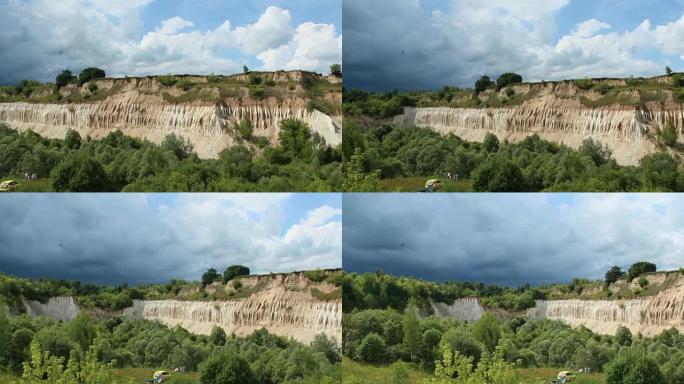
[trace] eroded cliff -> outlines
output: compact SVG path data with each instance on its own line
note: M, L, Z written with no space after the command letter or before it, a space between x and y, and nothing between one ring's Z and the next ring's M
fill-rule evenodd
M44 316L63 321L71 320L77 316L79 312L79 309L72 297L52 297L44 304L38 301L29 300L24 302L24 305L26 309L26 314L35 317L40 316Z
M481 100L497 99L496 107L406 107L402 115L395 117L395 123L404 126L430 127L444 134L452 133L466 140L482 141L487 133L493 133L501 140L518 141L537 133L541 138L561 143L577 149L585 138L592 138L610 146L617 162L624 165L634 165L644 156L658 150L653 135L667 123L671 123L676 127L681 142L684 125L684 111L678 94L668 88L657 88L658 84L663 84L667 79L655 78L643 80L645 85L641 87L623 79L594 80L594 89L583 90L571 81L513 85L497 92L488 91L480 95Z
M484 310L477 298L468 297L454 300L453 304L449 304L438 302L431 303L435 315L442 317L450 317L472 322L479 320L484 313Z
M560 320L574 326L584 326L595 332L603 334L615 334L618 327L624 326L630 329L633 334L640 333L645 336L655 336L667 329L674 327L680 331L684 331L684 279L677 279L672 285L660 291L656 295L637 298L616 300L566 300L536 301L536 308L528 309L527 316L534 319L547 319Z
M338 145L341 141L341 89L338 79L301 71L260 73L259 85L252 85L247 75L216 77L186 76L106 79L94 80L80 87L72 85L62 89L56 99L42 94L37 94L25 101L0 103L0 120L21 131L30 129L46 137L63 138L67 130L75 129L84 137L100 138L118 129L125 134L159 143L170 133L189 139L201 158L216 158L220 151L240 140L233 127L241 121L250 120L254 128L254 135L268 138L271 143L277 143L281 120L294 118L304 121L330 145ZM327 114L318 109L325 107Z
M342 305L339 288L327 282L312 282L302 273L241 277L241 288L235 291L230 282L226 287L238 296L251 293L248 297L214 301L157 300L135 301L133 307L126 309L123 315L136 319L158 320L170 326L178 325L194 333L209 334L214 326L222 327L228 334L232 333L243 336L263 327L272 333L293 338L304 343L310 343L317 334L324 333L339 342L341 338L341 325ZM210 293L218 287L208 287Z

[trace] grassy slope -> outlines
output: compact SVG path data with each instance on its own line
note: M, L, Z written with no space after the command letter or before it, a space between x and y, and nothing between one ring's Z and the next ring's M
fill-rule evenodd
M401 178L384 179L380 180L380 190L383 192L416 192L424 187L426 181L434 177L403 177ZM439 178L443 183L443 188L440 192L472 192L472 180L464 180L454 181L444 178Z
M379 366L360 363L345 358L343 359L342 370L343 384L378 383L385 383L390 382L392 375L392 370L390 366ZM521 381L515 384L546 384L557 375L559 370L554 368L531 368L518 370L518 377ZM604 384L603 374L594 374L584 375L572 383L576 384ZM422 371L417 367L411 374L411 384L422 384L430 375Z
M349 384L374 383L386 383L390 382L392 375L392 368L389 366L361 364L345 357L344 356L342 364L342 384ZM418 384L423 383L423 380L430 377L427 373L420 371L417 366L416 369L410 373L412 384Z
M157 369L139 368L127 368L123 369L115 369L115 382L123 384L126 383L144 383L145 379L150 379L152 375ZM177 376L189 379L196 383L199 383L199 375L197 372L185 373L181 374L171 372L173 376ZM12 383L19 378L9 375L0 373L0 384L8 384Z

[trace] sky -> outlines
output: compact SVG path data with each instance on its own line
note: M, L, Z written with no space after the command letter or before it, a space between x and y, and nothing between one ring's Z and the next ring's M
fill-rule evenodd
M606 271L615 264L625 270L636 261L652 261L661 270L674 270L684 266L684 196L676 194L593 194L344 194L343 199L344 214L343 233L343 268L349 272L371 272L379 269L391 274L411 276L434 281L470 281L510 286L568 282L573 278L603 279Z
M0 199L0 212L4 213L0 225L0 272L22 277L64 279L114 285L126 282L130 284L165 282L172 278L199 280L203 272L212 267L221 272L231 264L247 265L253 274L341 267L342 224L341 195L332 193L320 194L233 194L10 194Z
M0 84L13 84L22 79L53 81L58 73L67 68L76 73L85 67L94 66L103 68L108 75L113 77L168 74L229 74L241 72L243 63L253 70L305 69L328 74L330 65L341 62L342 48L341 23L341 0L81 0L0 0Z
M360 88L379 91L396 89L405 90L434 89L447 85L469 87L483 74L495 78L506 71L520 73L526 81L557 80L573 78L648 76L663 75L666 64L676 71L684 71L684 0L466 0L344 0L343 5L344 32L345 38L343 61L346 88Z

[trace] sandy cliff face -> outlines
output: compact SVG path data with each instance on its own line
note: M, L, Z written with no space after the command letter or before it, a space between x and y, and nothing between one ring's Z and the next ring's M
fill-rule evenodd
M573 326L584 326L595 332L605 334L614 334L619 326L626 326L635 334L640 333L645 336L654 336L659 334L664 330L674 327L680 331L684 331L684 281L678 281L675 285L658 293L654 296L624 300L571 300L537 301L536 308L529 309L527 315L531 318L561 320Z
M233 333L243 336L263 327L272 333L290 337L304 343L310 343L317 334L323 333L334 338L339 342L341 338L341 324L342 304L340 299L326 301L318 299L311 295L309 289L314 288L322 292L330 291L334 288L325 283L310 283L304 276L288 275L250 277L241 280L246 287L258 287L259 291L246 298L221 301L189 301L169 300L135 301L133 307L125 310L123 315L137 319L159 320L170 326L179 325L193 333L209 334L214 326L222 327L228 334Z
M76 305L72 297L54 297L49 299L47 303L44 304L37 301L26 301L25 304L27 314L34 317L41 316L46 316L58 320L62 320L64 321L73 319L78 315L79 309Z
M467 140L482 141L487 133L494 133L501 140L519 141L533 134L538 134L541 138L560 143L576 148L587 138L592 138L608 145L613 151L614 158L622 165L635 165L643 156L656 151L656 146L647 137L668 122L672 122L681 134L684 127L684 112L680 104L673 101L671 93L663 92L669 99L665 103L647 102L637 106L630 106L614 104L595 108L585 107L579 100L580 95L592 100L597 99L601 96L594 91L585 94L568 82L551 85L522 85L514 87L517 93L531 93L531 97L520 105L496 108L405 108L404 114L396 117L395 122L402 126L413 126L430 127L443 134L453 133Z
M453 304L449 305L445 303L437 302L432 302L432 307L436 315L442 317L451 317L471 322L479 320L484 313L484 310L477 298L462 298L454 301Z
M223 94L221 88L209 86L201 89L196 98L185 102L170 102L171 98L182 96L184 92L176 87L166 87L153 78L107 79L95 81L100 92L108 92L103 100L75 103L38 103L30 102L0 103L0 120L21 131L31 129L44 136L62 139L68 129L76 129L82 136L103 137L117 129L128 135L145 138L158 144L170 133L187 138L192 142L198 155L203 158L216 158L219 152L235 143L233 128L235 124L245 119L250 119L254 127L254 135L266 137L273 143L277 142L280 121L290 118L299 119L309 124L312 130L320 135L331 145L338 145L341 141L341 117L329 116L315 109L310 109L300 85L290 91L283 91L279 95L256 99L250 98L248 89L235 88L230 95ZM324 97L334 104L342 99L334 91ZM206 83L206 78L193 78L194 84ZM78 89L63 90L67 96ZM293 80L299 72L292 72ZM240 76L236 76L234 81L241 81Z

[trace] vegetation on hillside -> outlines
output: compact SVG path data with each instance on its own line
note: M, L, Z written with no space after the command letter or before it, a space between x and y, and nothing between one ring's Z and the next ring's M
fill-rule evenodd
M446 174L457 175L459 180L466 182L469 189L480 192L555 191L591 192L598 191L623 192L650 191L684 191L684 170L681 159L664 151L642 157L638 166L620 166L615 162L608 147L591 139L586 139L577 150L545 140L534 134L517 143L501 142L493 134L488 134L483 143L465 141L451 133L445 136L429 128L400 128L392 124L373 123L370 127L365 127L353 119L345 119L342 148L345 172L344 190L351 191L361 190L372 191L379 188L379 180L416 177L429 178L446 178Z
M493 314L498 313L497 308L515 311L528 306L527 299L535 296L576 295L583 285L579 279L570 284L538 287L502 288L470 283L438 283L409 278L402 278L377 273L347 274L344 281L343 354L350 359L366 364L383 365L392 364L390 377L397 378L395 383L408 383L409 371L421 371L433 375L426 383L453 383L484 384L515 382L517 368L552 367L558 370L589 368L594 372L605 372L606 384L680 384L684 378L684 337L674 327L653 338L634 335L626 328L620 328L615 336L598 335L583 327L575 329L559 321L541 320L530 320L522 316L505 316L506 320ZM447 302L463 296L477 296L489 310L480 320L470 324L453 318L441 318L430 314L429 300Z
M47 139L31 131L20 133L0 123L0 176L19 179L35 173L41 181L19 181L19 191L39 191L92 192L111 191L144 192L258 191L278 192L283 191L332 191L341 189L342 178L340 166L342 150L326 145L317 133L312 134L307 124L297 120L285 120L281 123L280 144L276 145L256 141L258 145L245 141L222 151L217 159L199 159L188 141L171 134L159 145L140 139L127 136L117 129L101 139L83 138L75 131L69 130L64 139Z
M317 383L331 384L340 381L340 354L334 341L321 334L316 337L310 346L270 334L263 328L244 338L228 335L220 328L214 328L209 336L191 334L180 327L170 328L160 323L143 320L127 320L117 317L95 321L85 314L79 314L73 321L59 322L43 317L31 318L25 315L8 315L6 309L0 307L0 372L8 372L25 384L51 383L70 384L108 384L117 382L114 368L140 367L149 368L149 380L156 369L172 372L171 383L191 383L182 375L172 373L175 368L184 367L187 371L199 371L199 382L203 384L250 383L256 384Z

